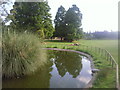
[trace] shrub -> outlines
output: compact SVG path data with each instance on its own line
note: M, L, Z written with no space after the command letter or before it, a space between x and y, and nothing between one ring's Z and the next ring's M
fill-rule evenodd
M46 61L45 51L41 49L42 46L39 38L33 34L23 33L4 33L2 39L2 74L3 78L7 78L20 77L24 75L30 74L31 73L35 71L39 68L42 68L44 65Z

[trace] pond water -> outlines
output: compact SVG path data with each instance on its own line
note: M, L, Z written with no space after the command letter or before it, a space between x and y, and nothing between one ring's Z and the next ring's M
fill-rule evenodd
M85 57L79 54L74 52L60 51L56 51L48 50L48 61L45 67L41 70L39 70L33 74L28 76L23 77L23 78L12 79L7 80L3 80L2 84L3 86L3 88L84 88L89 81L91 80L92 76L90 61Z

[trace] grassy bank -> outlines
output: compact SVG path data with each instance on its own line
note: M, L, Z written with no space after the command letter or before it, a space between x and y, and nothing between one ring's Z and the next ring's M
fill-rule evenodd
M80 40L76 42L79 43L84 44L88 46L93 46L102 48L108 50L112 55L115 59L117 62L118 60L118 40Z
M100 54L95 52L88 49L83 48L85 47L79 46L80 47L76 46L70 46L68 45L73 44L71 43L65 42L47 41L46 43L46 47L59 48L67 49L71 49L79 51L81 51L85 52L89 54L93 57L94 61L95 67L96 68L100 69L100 72L99 72L95 81L93 85L93 88L114 88L115 86L115 69L111 67L111 65L109 61L107 61L105 57L100 55ZM83 41L77 41L73 42L73 43L77 43L84 44L88 46L96 46L98 47L100 46L98 45L103 46L105 47L101 47L101 48L105 48L106 50L105 46L106 47L108 51L111 51L109 50L108 49L111 49L112 46L109 45L111 44L107 43L107 41L106 39L106 43L105 42L105 40L102 45L99 44L100 42L99 41L93 42L94 45L92 45L92 43L91 41L91 45L89 41L88 42L84 40L85 41L81 40ZM113 55L117 55L117 53L113 53ZM97 46L97 44L95 45L95 43L96 43L99 42L98 44ZM108 47L107 48L107 44L108 44L108 45L109 47ZM106 44L106 45L104 45L104 43ZM113 49L115 48L114 46Z
M40 39L36 36L32 34L28 33L30 34L24 33L4 33L2 37L2 77L5 78L9 78L20 77L24 75L27 75L35 71L39 68L42 68L44 65L46 61L46 57L45 53L42 49L41 50L42 46L40 42Z
M109 51L116 61L119 62L118 59L118 40L80 40L76 42L80 43L90 46L94 46L103 48ZM119 78L120 76L120 71L119 72ZM119 80L120 82L120 77ZM120 66L119 69L120 70ZM118 64L119 64L119 63L118 62Z

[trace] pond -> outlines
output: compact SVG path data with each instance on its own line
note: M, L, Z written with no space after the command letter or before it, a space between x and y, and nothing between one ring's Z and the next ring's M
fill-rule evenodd
M87 57L83 56L78 53L65 51L58 51L48 50L48 61L45 67L41 70L41 69L34 73L34 74L27 76L22 77L24 78L11 79L7 80L3 80L2 84L3 86L3 88L84 88L92 78L92 75L90 62Z

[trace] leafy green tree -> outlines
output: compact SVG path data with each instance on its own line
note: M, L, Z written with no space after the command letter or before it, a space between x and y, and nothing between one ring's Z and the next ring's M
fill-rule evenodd
M10 19L6 18L9 14L9 8L7 7L12 7L13 5L13 1L11 0L2 0L0 3L0 34L1 36L4 32L5 31L9 30L9 28L6 24L9 20Z
M54 24L55 22L55 29L54 36L59 37L61 37L61 42L64 36L65 37L66 34L65 29L65 17L66 11L64 7L62 6L61 5L58 9L57 13L55 17Z
M11 27L12 25L14 29L15 28L17 31L22 32L27 31L31 32L35 32L39 33L40 37L47 38L51 37L53 34L54 29L53 28L51 18L51 14L49 13L50 9L50 7L49 7L47 2L45 1L43 2L15 2L15 3L12 10L10 11L10 15L7 17L10 18L12 20Z
M65 27L67 35L65 36L65 40L70 41L70 42L74 40L82 38L82 34L83 34L82 28L80 28L82 24L81 22L82 18L82 14L79 9L76 5L72 5L72 7L68 9L67 13L66 11L65 19L66 29Z

